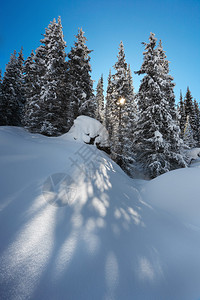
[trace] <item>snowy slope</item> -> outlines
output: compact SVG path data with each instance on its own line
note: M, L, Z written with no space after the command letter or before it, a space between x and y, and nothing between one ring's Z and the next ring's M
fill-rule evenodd
M198 220L200 216L198 199L199 189L197 184L200 173L200 168L173 171L150 182L129 179L123 172L107 155L92 146L69 140L65 137L49 138L39 135L33 135L19 128L13 127L0 127L0 295L0 299L42 299L80 300L109 299L138 299L196 300L200 298L200 225ZM179 183L180 175L183 181L182 187L188 182L192 182L180 190L181 183L175 190L175 182Z

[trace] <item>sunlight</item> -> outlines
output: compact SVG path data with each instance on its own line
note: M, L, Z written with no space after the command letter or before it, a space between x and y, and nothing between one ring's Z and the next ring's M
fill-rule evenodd
M55 279L57 279L61 277L64 271L66 271L68 266L70 263L72 259L77 244L78 236L77 232L76 231L72 233L63 244L59 252L55 262ZM53 273L54 275L54 272Z
M53 246L54 232L54 224L56 208L50 205L45 207L40 211L38 211L36 216L32 218L29 222L27 222L23 229L18 235L14 242L4 252L1 258L2 262L7 262L9 258L9 269L5 274L4 281L7 285L9 282L14 282L16 287L16 294L21 294L25 298L29 298L40 279L40 277L47 264L52 251ZM38 202L39 196L35 201L33 207L38 208L39 206ZM6 265L3 263L2 267L6 269Z
M124 105L126 101L124 97L122 97L118 100L117 104L121 106L123 106Z
M144 257L140 257L142 258L139 258L138 262L139 266L139 276L141 280L146 280L153 281L155 277L155 275L153 267L148 259Z
M105 276L107 288L107 296L109 299L113 299L114 297L114 293L119 283L119 269L117 259L115 254L111 250L107 256L105 264Z
M96 197L94 198L93 198L92 202L92 206L93 206L97 213L99 213L100 217L105 217L106 215L106 208L104 204Z

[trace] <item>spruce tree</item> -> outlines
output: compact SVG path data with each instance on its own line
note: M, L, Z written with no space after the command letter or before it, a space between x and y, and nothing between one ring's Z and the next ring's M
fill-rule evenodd
M23 121L23 116L25 101L25 97L24 80L24 63L23 48L21 48L20 52L19 52L17 60L18 66L18 86L19 84L17 95L17 101L19 105L19 113L20 125L22 125Z
M197 127L196 129L195 114L193 100L193 98L190 90L188 86L184 101L185 109L186 118L189 117L189 123L191 127L193 134L193 139L196 140L195 131L196 133ZM193 146L195 146L194 144Z
M185 125L183 138L184 142L188 147L193 148L196 144L196 142L193 137L193 131L191 127L189 115L187 115L186 123Z
M125 55L124 48L122 41L121 41L119 46L119 50L117 58L117 62L115 63L114 68L116 72L112 77L112 96L111 94L112 100L112 135L111 154L112 158L121 166L123 166L123 149L124 143L123 141L125 128L127 121L127 106L129 106L129 101L128 97L129 89L129 85L127 73L127 64L125 59Z
M0 126L4 124L3 108L3 102L2 87L2 72L0 68Z
M196 100L194 100L194 104L195 120L195 126L196 128L194 136L196 141L197 146L199 147L200 145L200 113L199 106Z
M25 98L26 100L24 110L24 114L23 123L26 128L32 132L39 132L41 124L39 118L38 118L40 106L39 90L39 86L37 80L39 76L37 75L39 75L36 71L36 64L34 60L35 56L34 51L32 51L30 56L29 56L25 62L24 71L25 69L24 84Z
M108 130L110 140L111 142L112 136L112 120L113 122L112 113L112 77L111 70L110 68L109 72L107 88L106 95L106 100L105 117L105 125L107 130Z
M49 136L53 136L61 134L67 131L67 110L68 106L67 99L65 95L66 85L66 64L65 60L66 56L65 50L66 44L63 38L62 26L60 16L57 24L55 18L49 25L45 32L44 37L41 41L42 45L36 50L35 61L35 65L31 74L34 78L34 86L33 88L35 93L27 105L26 110L26 115L32 120L31 123L27 120L27 126L32 131L41 133Z
M111 71L108 79L108 84L106 102L106 127L109 133L110 140L111 144L111 156L124 170L128 172L129 164L132 159L132 150L133 134L136 112L136 107L135 100L132 77L131 73L130 66L128 67L125 59L125 55L123 43L121 42L119 46L118 59L114 66L115 74L111 76Z
M180 95L179 110L179 116L180 114L179 119L180 133L180 137L183 138L184 132L186 121L185 106L183 100L182 93L180 90Z
M136 97L134 93L133 81L132 76L130 65L129 64L127 71L128 88L128 92L126 96L126 100L124 108L123 121L124 119L123 136L123 169L130 175L131 175L133 167L134 158L133 149L133 141L135 129L137 118L137 110Z
M175 96L174 91L175 83L173 82L173 78L169 73L169 60L168 62L164 49L163 51L162 41L160 40L157 48L159 60L159 65L160 65L162 69L162 73L161 76L163 80L162 85L162 90L164 93L166 98L169 103L170 113L172 117L175 121L178 121L178 117L177 112L175 108Z
M44 45L41 45L35 50L35 56L33 50L32 53L25 63L25 88L26 100L24 112L24 126L30 131L34 133L42 133L41 130L45 117L45 111L42 106L44 106L40 98L41 92L44 85L44 76L46 72L46 67L45 58L47 55L47 50Z
M156 48L156 40L155 35L151 32L149 39L149 43L142 43L145 45L144 60L140 70L135 73L138 74L145 74L141 82L138 94L139 117L136 128L134 141L136 157L139 163L141 163L146 174L151 178L155 177L170 170L186 166L186 162L181 154L179 132L176 123L172 114L171 105L169 99L166 94L166 83L165 79L167 74L165 67L161 63L159 49Z
M22 49L17 59L16 51L12 54L9 62L6 67L6 69L2 83L1 90L2 97L1 104L0 109L1 109L0 113L1 117L0 119L1 125L20 126L21 124L21 110L23 103L23 91L22 87L23 75L22 64L23 66L22 59Z
M104 123L104 96L103 91L104 93L103 86L103 75L102 75L98 82L96 92L96 101L97 107L95 115L96 119L102 123Z
M67 95L70 103L70 107L68 117L69 127L72 126L74 120L80 115L85 115L95 118L96 104L95 98L93 92L93 82L91 79L91 74L90 57L89 55L92 51L87 48L86 43L87 40L82 29L82 28L78 30L78 34L75 36L77 40L68 55L69 61L68 59L67 84Z

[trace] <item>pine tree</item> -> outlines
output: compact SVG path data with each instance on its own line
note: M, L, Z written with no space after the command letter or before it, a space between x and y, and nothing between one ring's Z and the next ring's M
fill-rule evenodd
M185 125L183 138L184 142L188 147L192 148L194 147L196 143L193 137L193 131L191 127L189 115L187 115L186 123Z
M112 136L112 123L113 119L112 114L112 77L111 70L109 70L108 82L107 86L106 97L106 101L105 118L105 125L107 130L108 130L110 140L111 142Z
M0 111L1 118L0 123L1 125L20 126L21 124L21 110L23 102L23 91L22 87L23 75L22 64L23 66L22 59L22 49L17 59L16 51L12 54L9 63L7 64L1 88L1 92L2 96Z
M24 61L23 52L23 48L21 48L20 52L19 52L17 60L18 66L18 85L17 100L19 107L19 113L20 125L22 125L23 121L23 114L25 102L25 98L24 81Z
M127 73L127 64L125 60L125 56L123 44L121 40L119 47L118 57L116 64L115 62L114 68L116 72L112 77L112 96L111 94L112 100L112 135L111 154L112 158L121 166L123 166L123 144L124 132L127 121L127 107L129 104L128 94L129 92L129 85Z
M166 80L165 80L167 73L165 67L161 63L159 49L156 48L156 40L155 35L151 32L149 39L149 43L142 43L145 45L144 60L140 70L135 73L138 74L146 74L142 79L138 94L139 119L138 120L134 140L136 157L139 163L141 163L146 174L151 178L155 177L170 170L186 166L186 162L180 152L180 148L181 144L179 136L179 132L175 121L172 114L171 105L169 99L166 94Z
M44 45L41 45L36 49L35 54L32 52L31 56L27 60L25 63L25 89L26 101L24 111L24 126L30 131L34 133L41 133L41 128L42 128L46 113L43 109L43 104L40 98L41 93L44 82L44 76L46 72L46 66L45 59L47 55L47 50Z
M197 145L199 148L200 144L200 113L199 106L196 100L194 100L194 104L195 120L195 126L196 128L195 133L195 137L194 135L196 142Z
M166 98L169 103L170 111L170 113L172 117L175 121L178 121L178 116L175 107L175 96L174 91L175 83L173 83L173 78L170 74L169 76L169 61L168 61L164 50L163 49L162 42L160 39L159 44L157 50L158 51L159 63L162 69L162 74L161 76L163 80L162 85L162 90L164 93Z
M184 101L185 109L186 118L189 117L189 121L193 134L193 139L196 140L195 131L196 133L197 127L196 129L195 116L193 101L193 98L191 94L191 92L188 86L187 89L187 90ZM193 146L195 146L194 144Z
M125 60L125 56L123 43L121 42L119 46L118 59L114 66L115 74L111 76L111 71L108 79L108 84L106 102L106 127L109 133L110 140L111 144L111 156L124 170L128 172L128 165L132 159L132 149L133 133L136 111L136 106L132 78L130 66L128 68Z
M98 120L102 123L104 123L104 96L103 91L104 93L103 86L103 75L102 75L98 82L96 92L96 99L97 107L95 115L96 119Z
M136 123L137 117L137 109L136 98L134 92L133 81L130 66L129 64L127 71L128 88L128 92L126 96L126 100L124 108L123 121L124 119L123 134L123 152L122 150L123 156L123 168L129 175L133 172L132 171L133 166L132 165L134 161L133 148L133 141Z
M70 104L70 108L68 117L69 125L70 126L72 125L74 120L81 114L89 116L95 118L96 104L95 98L93 92L93 82L91 79L91 75L90 57L89 55L92 51L87 48L86 43L87 40L81 27L78 31L77 37L75 36L77 40L68 55L69 60L68 60L67 83L68 83L67 92L68 97Z
M179 119L180 133L180 137L183 138L184 132L186 121L185 107L184 104L181 90L180 92L180 96L179 109L179 115L180 115Z
M3 102L2 87L2 71L0 68L0 126L4 124L3 107Z
M26 101L24 109L24 114L23 123L26 128L33 132L39 132L39 129L41 125L39 122L38 116L38 112L40 108L39 95L39 90L37 82L38 74L36 71L36 64L34 60L35 56L34 51L32 51L30 56L29 56L25 62L24 70L25 70L24 82L24 86L25 96Z
M66 44L63 38L62 26L60 16L57 24L55 18L49 25L45 32L44 37L41 41L42 45L36 50L35 61L35 65L30 73L30 75L34 77L34 85L33 89L35 93L29 101L26 108L26 115L32 120L27 122L27 126L32 131L36 131L43 134L51 136L55 136L67 131L67 103L65 94L66 86L66 64L65 60L66 56L65 51ZM29 60L33 61L33 57Z

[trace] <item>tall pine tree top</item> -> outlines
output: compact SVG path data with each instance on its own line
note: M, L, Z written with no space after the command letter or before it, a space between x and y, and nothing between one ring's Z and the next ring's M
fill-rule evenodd
M24 102L23 83L23 59L22 48L18 57L16 51L12 54L9 62L6 67L6 70L4 74L2 85L2 101L1 110L0 115L1 113L1 119L0 123L3 125L8 125L21 126L21 115L22 107Z
M59 16L57 24L55 18L49 25L45 32L44 37L41 41L42 45L36 50L36 54L34 57L35 64L34 64L32 54L26 64L26 87L30 85L33 92L31 95L28 91L29 99L27 103L25 111L25 124L31 131L38 132L49 136L58 135L67 131L67 111L68 105L66 95L66 75L67 65L65 60L66 56L65 49L66 45L63 36L61 21ZM30 78L34 80L34 85L31 85Z
M173 85L166 85L167 81L166 79L167 71L165 60L162 59L160 54L161 48L156 48L156 40L155 35L151 32L149 39L149 43L142 43L145 45L144 60L140 70L136 74L146 74L142 80L138 95L138 104L140 111L139 117L135 134L135 149L138 160L143 166L146 173L151 177L155 177L170 170L186 166L185 161L180 152L181 142L179 136L179 129L172 115L172 111L169 97L167 87L172 89ZM169 95L173 94L171 90Z
M125 59L124 46L122 41L121 41L119 46L119 50L117 58L118 58L117 62L115 63L114 68L116 71L116 72L113 76L113 83L114 89L113 91L115 95L116 101L121 97L126 97L126 96L128 93L129 85L127 75L127 64Z
M98 82L96 90L96 99L97 107L95 115L96 119L100 121L102 124L104 121L104 96L103 91L104 93L103 86L103 75L101 75L101 77Z
M78 34L75 36L77 40L71 50L68 54L68 70L67 74L68 80L68 89L67 93L70 100L70 108L69 119L72 126L73 121L77 116L82 114L87 115L91 117L95 117L96 105L95 98L93 92L93 82L91 79L91 74L90 58L89 54L93 51L88 49L86 45L87 40L82 29L82 28L78 30Z

